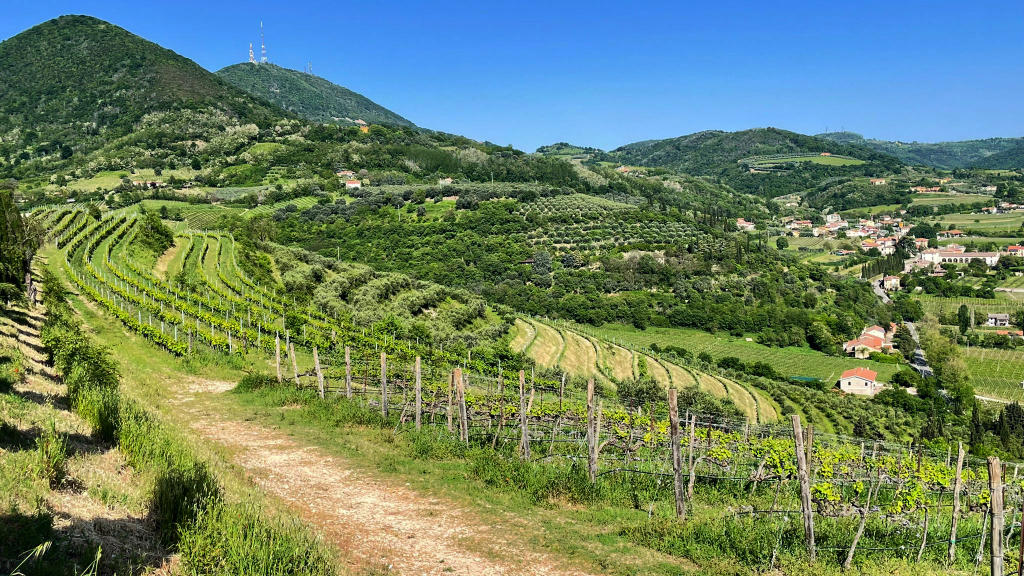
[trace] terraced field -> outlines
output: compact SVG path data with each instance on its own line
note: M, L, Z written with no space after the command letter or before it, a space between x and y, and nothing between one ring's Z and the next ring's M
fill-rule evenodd
M653 379L664 386L668 387L671 384L671 380L668 371L655 359L649 356L643 355L642 357L646 362L647 368L649 373Z
M559 365L569 373L590 377L598 374L597 353L592 343L584 337L578 334L566 331L562 333L565 345Z
M513 337L509 345L513 351L520 352L526 349L533 340L536 335L536 331L532 324L526 322L520 319L516 319L514 324Z
M536 331L536 337L527 350L528 354L542 367L552 367L557 366L564 344L564 340L559 331L543 323L537 322L533 324Z

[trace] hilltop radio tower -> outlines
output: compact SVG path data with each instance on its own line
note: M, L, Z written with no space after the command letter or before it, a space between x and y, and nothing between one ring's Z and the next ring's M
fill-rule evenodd
M260 63L267 63L267 57L264 38L263 25L261 20L260 26L261 34L261 58Z
M249 52L249 62L255 64L256 64L256 61L254 56L253 45L254 44L250 43Z

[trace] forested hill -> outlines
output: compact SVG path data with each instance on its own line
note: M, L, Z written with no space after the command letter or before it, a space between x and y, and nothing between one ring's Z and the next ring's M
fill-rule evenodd
M693 175L715 177L738 191L768 197L814 190L823 185L845 179L884 176L900 170L903 165L897 158L859 145L842 143L774 128L758 128L738 132L706 131L671 139L642 141L617 148L609 153L609 159L628 165L667 168ZM784 159L764 159L765 156L786 156Z
M47 21L0 43L0 133L5 135L0 155L22 155L21 160L57 153L66 158L78 151L89 151L114 138L130 133L146 115L158 111L190 109L214 114L220 124L243 122L264 126L287 114L274 106L242 92L190 60L114 25L92 17L72 15Z
M974 167L996 169L1010 169L1024 167L1024 138L991 138L987 139L931 143L891 141L864 138L861 134L846 131L820 134L816 137L836 142L866 146L876 151L895 156L908 165L922 165L946 170Z
M878 153L866 147L839 143L775 128L758 128L736 132L705 131L670 139L644 141L626 145L613 150L611 154L626 164L667 167L694 175L716 175L745 158L753 156L806 153L815 155L823 152L848 156L869 162L879 162L890 163L892 159L887 155Z
M352 125L357 119L372 124L389 124L407 126L415 126L412 122L357 93L316 76L270 64L239 63L219 70L216 74L239 89L272 102L313 122Z

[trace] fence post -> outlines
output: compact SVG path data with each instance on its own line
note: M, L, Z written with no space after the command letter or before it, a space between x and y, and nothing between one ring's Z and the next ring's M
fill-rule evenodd
M297 361L294 343L290 343L290 348L289 355L290 355L293 367L293 371L295 384L297 388L300 387L300 382L299 375L297 367Z
M958 455L954 483L953 506L951 525L950 540L948 552L948 563L952 564L955 558L957 532L961 506L962 476L962 472L965 454L962 442L958 442Z
M346 393L346 397L350 399L352 398L352 376L350 354L350 347L345 345L345 373Z
M670 425L670 439L672 447L672 451L674 482L674 491L676 515L680 518L685 518L686 514L684 499L681 438L677 402L677 389L670 389L668 393Z
M449 376L447 411L447 420L448 430L450 433L454 431L453 418L453 407L454 375L453 371Z
M422 394L421 371L421 359L418 355L415 360L415 422L416 430L421 430L422 405Z
M1024 576L1024 499L1022 499L1021 510L1022 517L1021 521L1020 540L1019 554L1018 557L1019 576Z
M313 347L313 354L314 364L318 381L319 397L324 400L325 397L325 385L318 354L318 350L316 346Z
M387 382L387 361L385 352L381 352L380 358L381 374L381 412L384 419L387 419L388 415L388 405Z
M991 526L992 535L991 542L991 576L1003 576L1004 558L1003 548L1004 522L1002 470L999 457L988 457L988 469L990 490Z
M587 424L586 435L588 454L588 475L592 483L596 481L596 463L593 458L594 452L594 445L596 444L595 433L595 407L594 403L595 387L594 379L589 379L587 391Z
M530 449L527 408L526 403L525 371L521 369L519 374L520 392L520 414L521 436L521 459L527 462L530 458Z
M456 385L456 392L459 415L460 438L463 442L468 444L468 417L465 399L465 385L463 379L462 370L456 367L454 373L454 378Z
M816 557L814 538L813 513L806 453L799 415L793 413L792 418L801 495L801 509L810 562L814 562Z

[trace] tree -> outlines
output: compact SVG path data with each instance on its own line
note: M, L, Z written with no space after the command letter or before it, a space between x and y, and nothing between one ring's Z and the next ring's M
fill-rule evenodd
M786 250L789 246L789 242L787 238L781 235L776 241L776 245L779 250Z
M901 324L897 329L893 337L893 341L895 344L897 349L902 353L905 358L910 359L917 347L917 344L909 328L905 325Z
M1011 321L1013 325L1019 328L1024 328L1024 309L1015 309L1011 314Z
M815 322L809 328L807 332L807 339L811 348L829 354L836 354L836 339L826 325L821 322Z
M960 331L961 334L966 334L971 327L970 309L963 303L958 309L957 318Z

